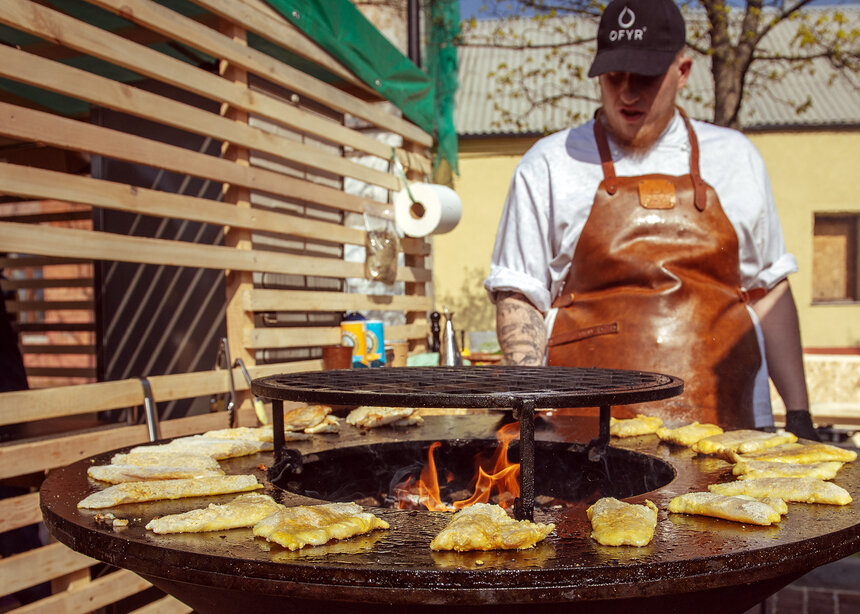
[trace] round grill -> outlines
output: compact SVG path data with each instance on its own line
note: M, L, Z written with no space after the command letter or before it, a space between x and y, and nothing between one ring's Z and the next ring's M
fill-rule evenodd
M515 408L522 404L523 399L532 399L536 408L589 407L654 401L676 396L683 390L683 381L676 377L656 373L594 368L489 366L469 366L465 367L418 367L340 370L284 374L256 379L252 384L252 391L255 395L272 399L347 405L373 405L430 407Z

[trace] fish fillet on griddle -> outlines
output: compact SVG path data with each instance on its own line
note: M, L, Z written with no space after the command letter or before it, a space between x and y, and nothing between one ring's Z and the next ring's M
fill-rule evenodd
M238 427L214 430L204 433L202 437L217 439L244 439L269 443L272 443L274 439L274 431L272 425L265 425L258 427ZM308 435L289 431L285 428L284 436L286 441L299 441L311 439Z
M844 463L833 461L805 464L789 463L768 461L740 460L733 466L732 473L742 480L765 477L810 477L825 480L833 479Z
M709 485L709 492L727 495L747 495L758 498L770 496L779 498L789 502L815 503L837 505L846 505L852 501L850 494L840 486L820 479L804 477L774 477L770 478L756 478L740 481Z
M843 462L853 462L857 457L857 452L833 445L824 443L789 443L772 448L762 452L751 454L735 454L733 460L737 461L742 460L766 461L803 464L832 461Z
M610 435L621 438L652 434L662 425L662 419L658 417L637 414L636 417L627 419L616 419L610 416Z
M644 505L627 503L611 497L603 497L588 508L586 512L592 527L591 537L602 545L613 546L629 545L634 546L644 546L651 542L656 527L658 510L653 502L646 500Z
M715 424L693 422L690 424L675 428L661 427L656 430L657 436L663 441L677 445L687 447L691 447L702 439L723 433L723 429Z
M761 451L781 444L795 442L798 438L791 433L770 433L748 429L740 429L726 432L701 439L691 447L695 452L706 455L716 455L729 461L733 462L733 454L738 453L742 454Z
M328 415L319 423L313 426L305 428L303 432L307 434L336 433L340 433L340 419L336 416L332 415Z
M504 509L497 505L482 503L477 503L455 513L450 521L430 543L431 550L452 550L456 551L522 549L531 548L544 539L555 527L553 523L546 524L536 523L526 520L517 521L509 516Z
M188 511L183 513L161 516L150 521L145 528L159 534L217 531L238 528L250 528L282 507L270 496L258 493L246 493L225 504L211 504L207 507Z
M208 469L168 465L155 465L141 466L130 464L112 464L110 465L92 466L88 468L87 475L93 479L113 484L138 481L174 479L182 479L202 477L211 477L225 474L220 467L216 469Z
M308 405L291 409L284 412L284 427L286 431L303 431L306 429L314 427L323 422L327 416L331 413L332 407L325 405Z
M254 475L225 475L221 476L187 479L160 480L139 482L129 482L113 485L88 496L78 503L77 507L85 509L102 509L124 504L190 497L226 494L256 490L263 487Z
M770 503L751 498L726 495L710 492L694 492L677 496L670 501L668 508L669 513L677 513L708 516L744 523L767 526L780 522L782 510Z
M217 460L208 455L163 451L140 451L132 453L117 453L111 459L110 464L115 465L158 466L177 466L201 469L220 470L220 465Z
M420 416L415 408L407 407L391 407L361 406L351 411L346 418L346 422L351 425L362 428L374 428L391 424L398 426L405 426L409 425L409 419L417 420L413 424L420 424L423 420L417 421Z
M313 506L283 507L260 521L253 528L253 534L280 545L290 550L296 550L308 545L317 546L325 544L331 540L342 540L378 529L388 529L390 524L370 513L365 511L356 503L331 503Z
M130 453L145 452L154 452L183 453L207 455L219 460L250 455L263 451L269 451L273 449L272 443L245 439L218 439L210 438L200 435L196 435L176 439L168 443L148 446L140 446L132 449Z

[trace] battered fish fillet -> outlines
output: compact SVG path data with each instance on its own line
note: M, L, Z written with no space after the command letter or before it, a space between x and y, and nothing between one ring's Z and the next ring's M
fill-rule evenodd
M457 512L448 524L432 541L429 547L433 550L452 550L460 552L474 550L518 549L531 548L541 541L555 528L554 524L535 523L527 520L518 521L510 517L501 506L483 503L476 503Z
M707 455L716 455L733 462L733 453L749 453L761 451L782 444L796 441L797 437L791 433L778 434L754 430L734 430L704 438L695 443L691 448L696 452Z
M844 463L834 461L806 464L788 463L768 461L740 460L734 466L731 472L741 480L766 477L810 477L825 480L833 479Z
M844 489L833 483L814 478L798 477L775 477L771 478L756 478L740 481L710 485L708 488L710 492L726 495L747 495L757 498L770 496L780 498L785 501L792 502L818 503L836 505L846 505L852 501L850 494Z
M78 503L77 507L85 509L102 509L124 504L199 496L225 494L255 490L262 488L255 475L226 475L213 477L135 482L129 482L113 485L90 495Z
M250 455L263 451L268 451L273 449L272 443L266 442L242 439L214 439L199 435L177 438L166 444L132 448L131 453L146 452L161 452L206 455L219 460Z
M95 466L89 467L87 473L90 478L97 480L114 484L138 481L193 478L200 477L209 477L223 475L224 471L219 467L215 469L206 469L190 467L159 465L140 466L129 464L110 464L112 465Z
M602 545L613 546L629 545L636 546L644 546L652 541L657 522L657 508L651 500L646 500L644 505L630 504L611 497L605 497L600 499L586 510L587 515L591 523L592 529L591 537Z
M385 407L361 406L351 411L346 418L346 422L353 426L364 428L374 428L398 422L415 414L416 408L398 407Z
M635 418L627 419L617 419L610 417L610 435L622 438L626 437L630 437L655 433L658 428L662 426L662 418L637 414Z
M332 409L330 406L322 405L309 405L288 410L284 414L284 427L286 431L302 431L320 424L331 413Z
M400 419L391 424L397 427L414 426L418 426L423 425L424 419L416 409L410 415Z
M132 465L144 467L149 466L176 466L200 469L219 470L220 466L217 460L207 455L178 453L162 451L144 451L132 453L117 453L111 458L110 465Z
M215 430L204 433L203 437L218 439L236 439L258 441L269 443L273 442L274 438L272 425L265 425L253 428L249 427L239 427ZM287 431L285 427L285 441L297 441L310 439L310 437L304 434Z
M340 419L337 417L329 414L325 419L316 425L304 429L304 433L310 434L331 433L336 433L340 432Z
M766 526L780 522L781 517L780 510L762 501L743 497L725 495L712 492L695 492L681 495L672 499L668 506L668 512L707 516L751 524Z
M333 539L340 540L367 533L376 529L389 529L388 523L368 512L363 512L361 506L354 503L332 503L314 506L301 506L282 508L258 522L253 528L253 534L280 545L290 550L296 550L307 545L317 546L322 545Z
M691 447L702 439L723 433L723 429L717 425L711 424L703 424L696 422L675 428L659 427L656 432L657 436L663 441L677 445L687 447Z
M250 528L282 507L270 496L257 493L247 493L237 497L227 504L211 504L207 507L188 511L183 513L163 516L150 521L145 528L159 534L216 531L238 528Z
M832 461L845 462L853 462L858 457L856 452L825 443L792 443L779 446L760 453L753 454L735 455L734 461L748 460L803 464Z

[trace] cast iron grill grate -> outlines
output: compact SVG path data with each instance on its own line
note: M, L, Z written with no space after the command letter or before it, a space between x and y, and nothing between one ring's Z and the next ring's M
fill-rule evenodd
M386 406L516 408L526 399L533 400L535 408L587 407L635 403L665 399L679 394L683 389L683 380L672 376L648 372L594 368L492 366L466 366L462 367L419 367L337 370L275 375L254 380L251 390L255 395L271 399L346 405L367 405Z

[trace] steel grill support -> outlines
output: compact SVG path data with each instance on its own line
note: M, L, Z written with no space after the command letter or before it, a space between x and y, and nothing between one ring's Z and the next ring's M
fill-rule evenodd
M278 399L273 399L272 404L273 440L275 466L280 466L285 454L284 414L283 407L283 401Z
M588 446L588 457L590 461L595 462L603 460L610 440L610 427L611 407L603 404L600 408L598 437L592 440Z
M514 514L517 520L526 520L533 521L533 515L535 499L535 442L534 438L535 432L534 420L535 416L535 401L530 398L522 398L513 409L514 417L519 420L520 438L520 496L514 501Z

